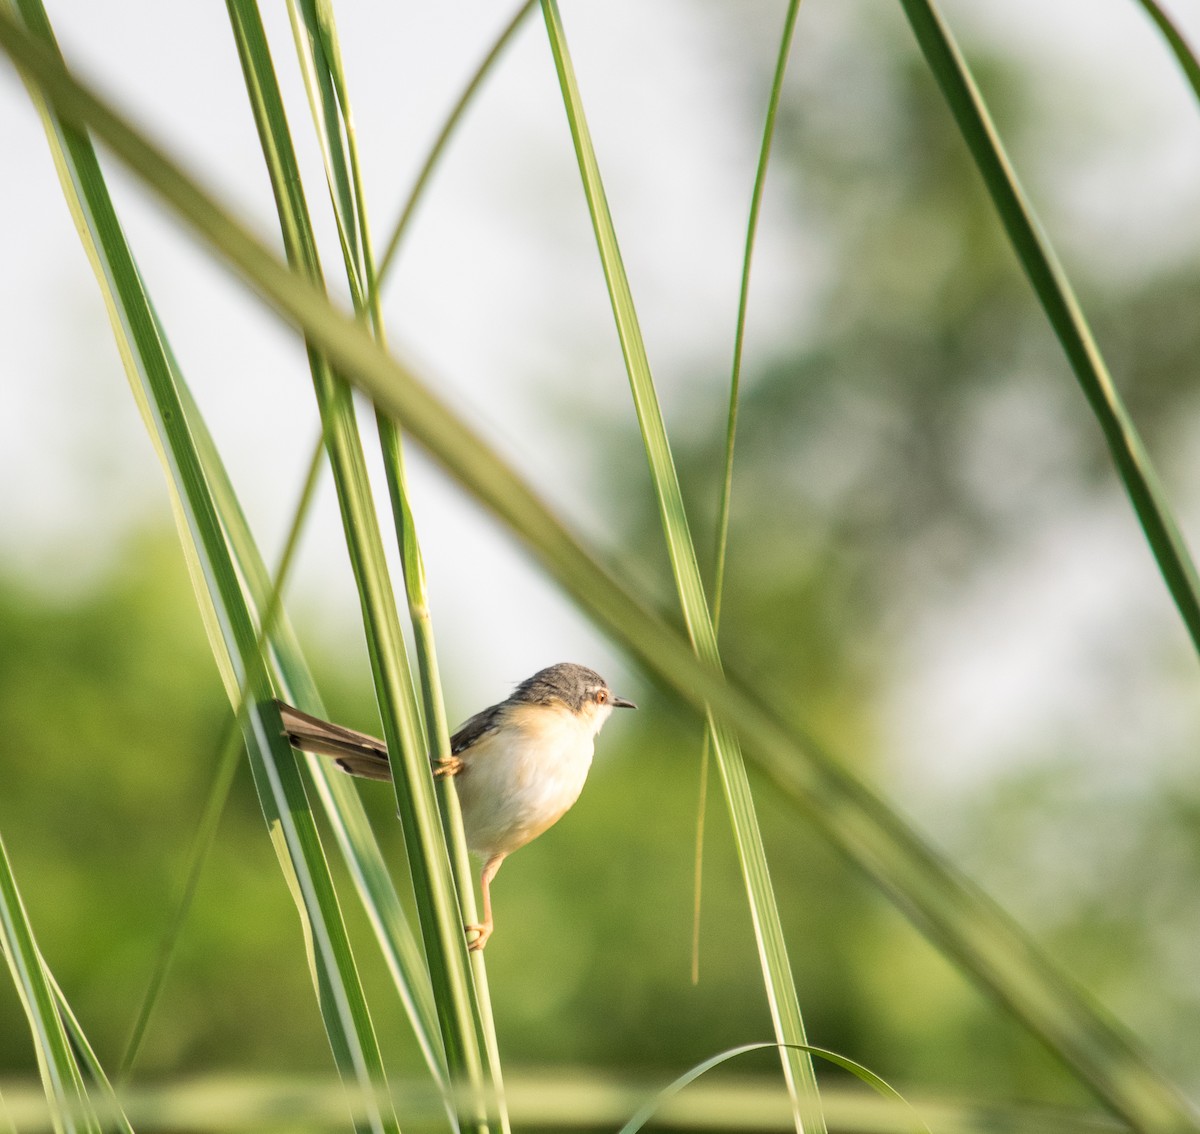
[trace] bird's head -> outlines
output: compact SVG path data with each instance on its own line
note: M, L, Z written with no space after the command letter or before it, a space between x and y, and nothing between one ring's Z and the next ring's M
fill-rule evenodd
M573 663L558 663L540 671L521 683L513 693L511 700L523 703L545 705L562 705L591 724L593 732L597 732L614 708L637 708L634 703L615 694L601 676L589 668Z

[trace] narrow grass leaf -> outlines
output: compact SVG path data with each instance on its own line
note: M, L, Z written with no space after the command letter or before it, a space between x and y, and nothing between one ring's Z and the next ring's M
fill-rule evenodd
M377 341L386 348L386 335L377 282L357 135L332 6L325 0L289 0L289 10L326 168L326 175L339 229L354 229L354 240L341 242L358 250L357 259L344 255L346 272L360 317L366 318ZM377 427L403 569L403 576L417 659L428 757L437 763L450 757L449 737L424 566L407 490L400 431L394 421L377 413ZM470 864L455 785L448 777L439 781L437 794L460 906L466 923L478 922ZM480 1043L486 1054L492 1084L477 1081L477 1089L499 1099L498 1121L505 1134L511 1128L503 1104L502 1072L483 954L479 951L471 956L474 979L471 1004Z
M316 129L323 136L322 150L339 227L356 226L357 263L346 257L346 269L353 295L365 297L359 313L367 318L378 343L387 346L355 126L332 6L325 0L289 0L303 71L315 79L308 85ZM383 413L376 413L377 429L399 550L418 667L428 757L436 763L451 758L449 735L424 565L407 489L401 434L398 425ZM448 777L438 780L437 794L462 916L467 924L478 923L472 872L455 783ZM511 1128L503 1102L502 1069L483 951L471 953L473 976L471 1007L492 1082L486 1092L499 1100L497 1117L503 1133Z
M117 1094L58 983L43 961L43 967L55 996L57 1010L88 1091L85 1106L95 1109L106 1134L133 1134L132 1128L117 1100Z
M472 977L463 930L463 920L441 822L426 743L376 516L349 385L334 374L323 354L310 343L309 360L343 521L343 528L364 615L369 651L391 764L396 797L448 1065L451 1074L479 1087L479 1105L472 1108L472 1124L481 1131L487 1126L482 1100L483 1064ZM287 121L257 6L252 0L229 0L228 7L250 100L274 194L289 260L320 287L322 274Z
M444 123L426 158L402 208L379 264L379 279L381 283L385 280L394 262L395 256L444 150L466 110L473 100L492 68L503 54L521 24L537 4L539 0L525 0L500 34L468 82Z
M686 626L697 654L715 669L720 665L716 638L687 521L682 495L636 312L606 198L556 0L543 0L542 6L621 343ZM759 953L768 1003L781 1050L785 1076L796 1099L798 1130L824 1131L814 1070L807 1052L803 1022L745 766L736 734L726 722L708 714L715 758L723 781Z
M719 635L722 608L733 482L734 460L751 268L766 177L784 79L801 0L789 0L779 47L753 185L740 281L726 426L722 480L719 500L714 556L711 609L714 636ZM706 807L711 734L706 734L701 759L701 771L695 843L694 917L692 951L692 981L698 983L704 828Z
M349 777L329 770L328 761L311 757L307 767L334 837L353 879L416 1038L436 1081L444 1087L448 1079L444 1051L441 1046L436 1009L421 947L410 926L359 797ZM202 464L215 493L237 566L257 607L262 610L270 601L272 583L220 456L197 408L184 387L186 413ZM270 646L279 671L284 694L311 711L324 716L322 703L289 621L283 615L270 624Z
M965 60L933 0L900 0L923 54L938 83L985 184L1007 234L1103 432L1112 460L1131 500L1153 554L1196 649L1200 652L1200 585L1192 559L1146 449L1118 393L1064 271L1021 186Z
M353 318L332 305L324 293L284 264L192 178L89 88L72 77L54 56L0 11L0 47L63 115L91 127L121 161L290 323L300 328L383 410L401 422L430 455L520 539L591 620L701 713L708 708L735 727L759 768L954 961L1038 1035L1118 1114L1144 1132L1195 1130L1194 1116L1179 1092L1134 1040L992 902L924 842L884 800L763 701L771 692L717 671L589 549L479 434L465 425L401 361L383 351Z

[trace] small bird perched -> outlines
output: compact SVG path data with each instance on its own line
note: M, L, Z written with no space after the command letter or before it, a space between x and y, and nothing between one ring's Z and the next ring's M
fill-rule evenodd
M472 716L450 739L451 757L435 763L433 774L454 776L460 802L467 847L484 860L480 883L484 921L465 928L478 932L468 948L481 951L494 930L489 887L505 857L534 839L560 819L579 797L592 761L594 738L614 708L637 708L632 702L615 695L601 676L590 669L573 663L560 663L543 669L518 685L509 698ZM392 779L386 743L369 735L320 720L279 701L285 736L296 749L330 757L348 774L375 780Z

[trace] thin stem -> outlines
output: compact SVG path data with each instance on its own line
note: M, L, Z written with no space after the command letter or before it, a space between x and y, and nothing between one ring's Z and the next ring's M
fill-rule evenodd
M505 49L525 18L536 5L539 0L526 0L505 27L467 84L443 126L425 161L395 225L379 264L378 279L382 282L390 271L398 249L434 169L465 111L490 71Z
M751 267L777 114L801 0L789 0L770 95L752 193L742 267L731 376L722 484L719 503L711 606L714 634L719 636L726 565L733 479L734 457ZM704 828L712 737L706 732L703 743L696 829L693 937L692 942L692 982L698 984Z

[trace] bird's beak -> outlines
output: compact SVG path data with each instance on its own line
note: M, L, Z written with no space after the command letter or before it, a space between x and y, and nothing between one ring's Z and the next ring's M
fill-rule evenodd
M609 703L613 708L628 708L637 709L636 704L624 698L613 696Z

